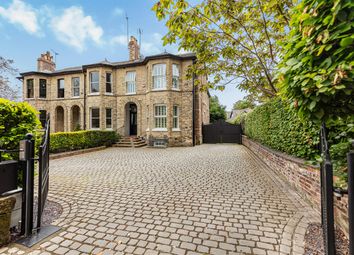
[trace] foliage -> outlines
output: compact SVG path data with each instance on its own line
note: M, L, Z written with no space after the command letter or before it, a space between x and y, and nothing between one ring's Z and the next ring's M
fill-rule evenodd
M293 105L299 112L301 116L305 116L318 122L325 121L333 121L340 117L344 119L353 114L354 110L354 33L354 2L349 0L304 0L294 9L291 21L291 32L285 41L284 52L284 57L280 66L280 90L282 95L291 101Z
M234 103L233 108L235 110L240 110L249 108L253 109L256 105L254 102L247 99L241 99L243 100L239 100Z
M99 130L95 131L87 131L65 132L61 132L55 133L50 135L50 152L53 153L69 151L89 148L101 146L110 146L118 140L119 136L115 131L102 131Z
M300 119L294 110L287 107L283 102L278 99L276 99L255 108L252 112L248 113L245 119L244 131L247 136L255 140L276 150L284 152L288 154L308 160L314 160L319 153L317 148L319 141L319 131L317 127L314 123Z
M213 123L220 119L225 120L226 118L226 106L221 105L217 96L214 96L210 97L210 122Z
M37 117L37 111L31 106L27 103L21 102L13 102L6 99L0 98L0 149L17 150L19 145L19 141L24 139L26 134L29 133L36 135L36 131L41 125ZM11 159L13 154L2 153L3 159Z
M169 31L163 39L165 45L178 42L180 49L197 53L197 62L189 68L189 77L193 72L199 75L207 75L214 78L206 87L216 86L221 89L227 84L236 80L238 87L259 99L274 97L277 92L274 82L275 71L279 60L280 47L275 41L283 40L287 31L289 17L288 10L293 5L291 0L241 0L237 1L227 0L205 0L193 6L184 0L161 0L152 8L159 20L167 19L166 25Z
M240 114L235 118L235 121L234 119L233 124L237 125L241 125L242 128L244 128L245 124L245 120L248 113L244 112Z
M8 74L14 75L17 71L16 69L12 67L13 61L13 60L4 59L4 58L0 56L0 98L4 98L12 100L14 100L18 98L18 90L10 86L8 78L3 75Z

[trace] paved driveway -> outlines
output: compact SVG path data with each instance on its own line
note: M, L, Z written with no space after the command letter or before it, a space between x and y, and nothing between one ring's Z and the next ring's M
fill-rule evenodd
M242 145L203 145L192 148L144 149L130 149L112 148L97 152L59 159L51 161L51 176L50 199L60 203L65 210L55 224L62 227L62 231L25 253L38 254L77 254L81 253L94 254L303 254L303 238L308 222L314 219L315 215L311 209L284 183L275 177ZM19 245L3 251L18 253Z

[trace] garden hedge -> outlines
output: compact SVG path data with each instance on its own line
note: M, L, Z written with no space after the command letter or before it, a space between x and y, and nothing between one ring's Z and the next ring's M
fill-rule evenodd
M297 116L296 112L289 108L280 100L276 99L266 103L257 107L245 117L243 128L244 133L250 138L270 147L276 150L284 152L288 154L308 160L313 160L318 155L319 131L318 127L314 124L310 122L302 120Z
M37 116L38 112L31 106L25 102L14 102L0 97L0 149L15 150L19 149L19 141L24 139L27 133L33 133L36 137L36 129L40 128L41 124ZM16 154L10 153L2 153L2 160L8 160L14 158L16 158Z
M63 152L76 150L89 148L103 146L110 146L118 140L119 136L115 131L103 131L99 130L95 131L92 130L90 131L62 132L50 134L50 152L53 153Z

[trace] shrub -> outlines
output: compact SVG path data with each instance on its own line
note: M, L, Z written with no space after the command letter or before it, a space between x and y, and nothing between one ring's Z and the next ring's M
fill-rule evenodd
M19 141L24 139L27 133L32 133L36 136L36 129L40 128L41 124L37 116L38 112L31 106L27 103L23 102L13 102L6 99L0 98L0 148L10 150L17 150L19 147ZM14 158L15 154L11 153L12 154L3 153L2 155L3 159L8 160Z
M316 125L308 121L304 121L298 117L295 111L286 107L282 101L277 99L266 103L257 107L251 112L246 115L244 126L244 131L247 136L255 140L276 150L284 152L288 154L308 160L313 160L318 155L319 131Z
M53 153L69 151L89 148L101 146L110 146L118 140L119 136L116 132L112 131L102 131L98 130L96 131L85 131L67 132L63 132L55 133L50 135L50 152Z

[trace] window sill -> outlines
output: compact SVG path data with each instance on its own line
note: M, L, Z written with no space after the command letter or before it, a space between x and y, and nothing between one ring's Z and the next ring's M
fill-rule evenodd
M131 92L133 93L125 93L125 95L136 95L136 92Z
M180 132L182 130L179 128L172 128L172 131L175 132Z
M72 96L72 98L80 98L80 96Z
M113 96L113 93L105 92L105 95L109 96Z
M168 89L166 88L156 88L154 89L150 90L152 91L165 91Z
M172 88L172 90L177 91L181 91L180 88Z
M149 129L148 127L145 131L147 132L151 130Z
M105 130L113 131L113 128L106 128Z
M90 128L90 130L97 130L95 131L100 130L102 129L99 128Z
M164 132L168 131L167 128L153 128L152 131L155 132Z
M101 94L99 93L91 93L87 95L91 96L96 96Z

